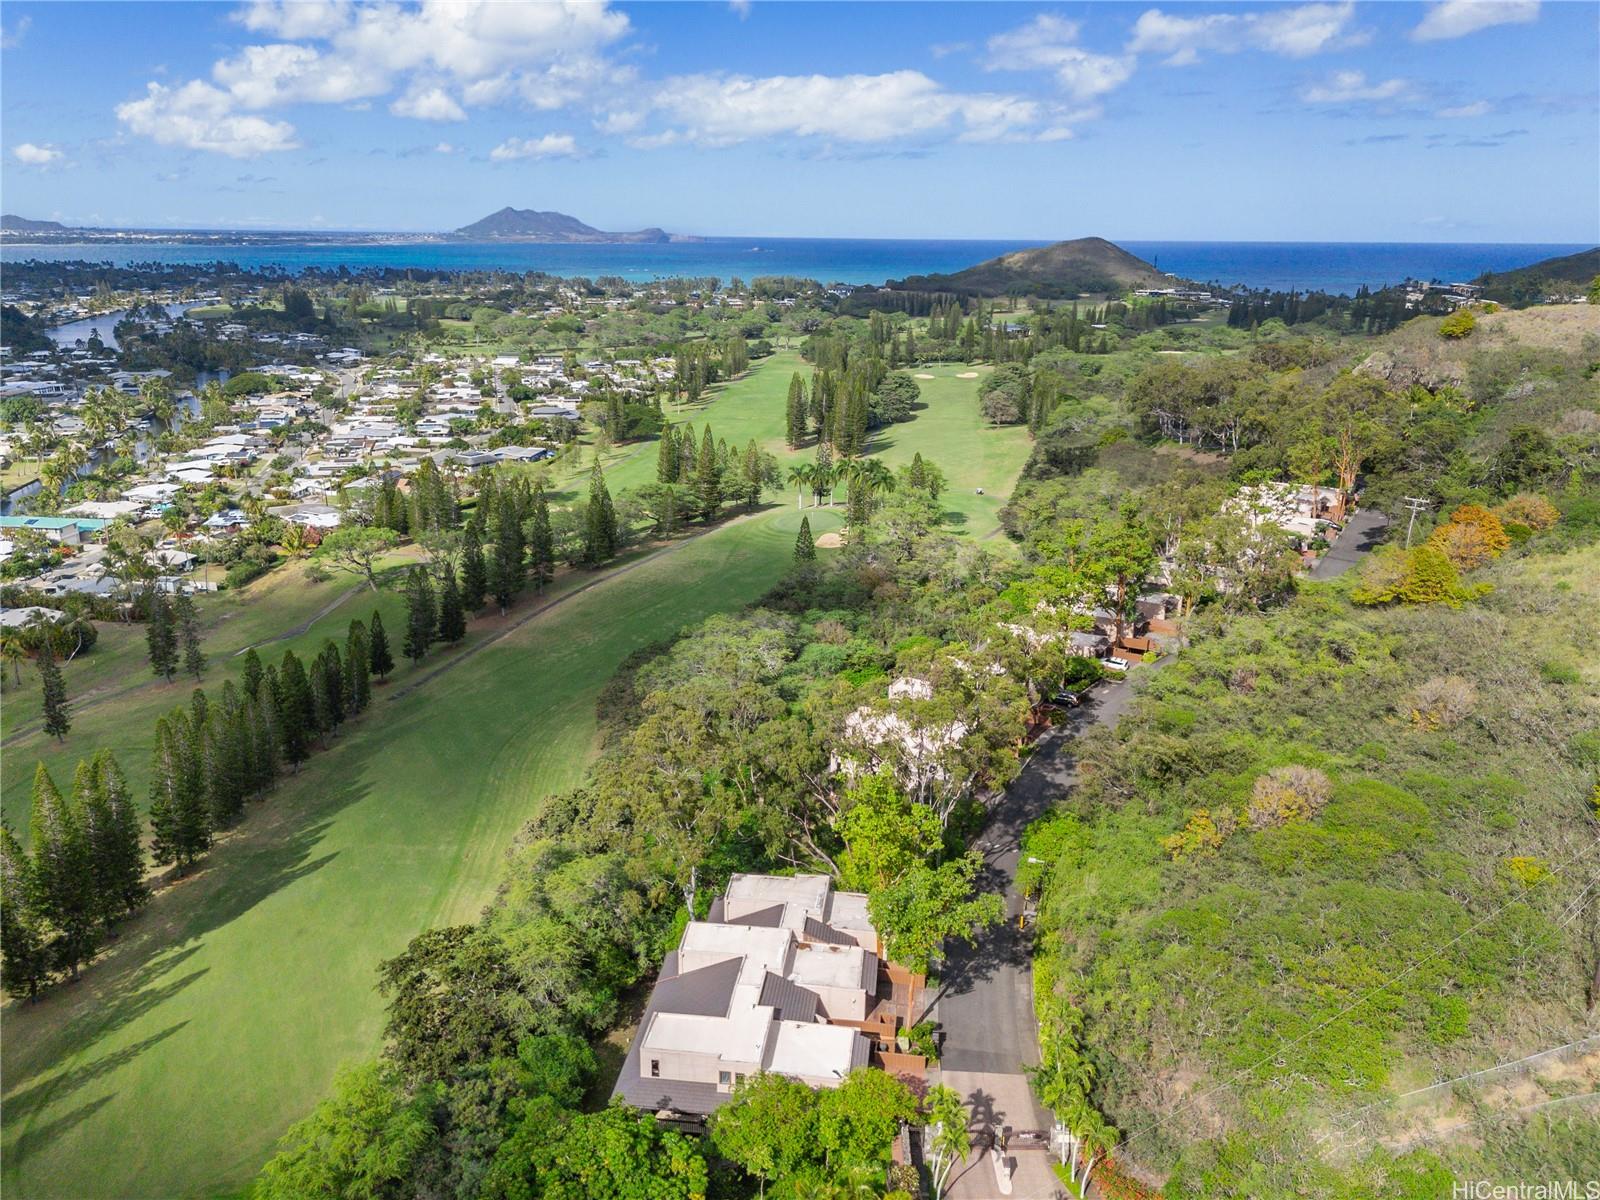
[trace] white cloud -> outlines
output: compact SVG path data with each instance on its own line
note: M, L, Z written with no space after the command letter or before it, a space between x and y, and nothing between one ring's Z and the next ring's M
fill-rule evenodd
M37 144L25 142L17 145L13 148L13 156L20 162L27 165L44 166L58 162L64 157L63 152L50 144Z
M339 52L355 56L361 61L396 73L431 67L464 82L483 80L510 71L590 53L624 35L629 30L629 18L604 4L570 0L548 3L497 3L492 0L425 0L418 8L401 10L388 5L358 8L353 22L330 39Z
M294 128L288 123L234 112L232 95L202 81L192 81L174 89L152 82L143 98L117 105L116 116L130 131L163 144L213 152L243 159L298 147Z
M23 15L11 27L7 28L0 26L0 49L11 49L19 46L33 23L31 16Z
M653 104L682 126L678 136L706 145L729 145L750 139L782 135L824 137L849 142L879 142L943 131L960 124L965 140L994 140L1038 121L1040 104L1014 95L950 93L920 71L905 70L879 75L749 77L701 74L667 79L656 92ZM668 144L660 134L631 143L642 146Z
M510 138L492 150L489 156L495 161L506 161L530 158L541 159L564 157L573 158L581 154L575 139L571 134L552 134L533 139Z
M602 52L631 29L628 17L599 0L502 3L495 0L423 0L414 6L383 3L357 5L347 0L253 0L235 17L245 28L284 40L245 48L213 64L210 84L198 80L119 105L118 115L130 129L165 141L232 154L287 148L295 133L289 124L241 115L237 110L260 110L300 103L336 103L358 109L371 99L399 92L389 106L394 114L428 120L464 120L467 107L518 100L540 110L554 110L633 80L633 69L612 64Z
M606 135L620 135L632 133L641 127L647 114L634 110L618 110L606 113L595 121L595 128Z
M1329 103L1372 102L1396 99L1408 93L1411 85L1401 78L1369 82L1363 72L1356 70L1337 71L1324 82L1308 86L1302 93L1302 98L1311 103Z
M1168 65L1185 65L1198 61L1202 52L1235 53L1251 48L1294 58L1308 57L1328 50L1357 44L1365 38L1348 30L1355 11L1353 0L1338 3L1313 3L1255 13L1216 13L1194 16L1169 14L1157 9L1146 10L1136 21L1128 52L1164 54Z
M443 155L450 155L455 153L457 149L454 145L448 142L440 142L434 148L434 152Z
M323 103L348 103L384 94L392 85L387 75L369 69L359 62L334 55L324 56L312 47L286 43L275 44L247 47L236 56L216 62L211 76L241 107L259 109L300 102Z
M1105 94L1124 84L1133 74L1135 60L1130 56L1109 56L1088 51L1075 44L1080 30L1076 23L1048 14L1041 14L1020 28L992 36L987 43L988 55L986 65L991 70L1048 70L1053 72L1064 91L1076 100L1085 101Z
M442 88L434 87L415 89L390 104L390 111L398 116L434 121L463 121L468 116L462 106Z
M268 33L286 39L326 38L349 25L354 6L347 0L253 0L234 18L251 31Z
M729 0L729 8L733 12L742 20L746 19L750 13L752 5L752 0Z
M1540 7L1539 0L1444 0L1430 7L1410 36L1416 41L1428 41L1458 38L1496 25L1528 23L1537 20Z
M1475 118L1486 115L1492 111L1492 106L1488 101L1480 100L1468 104L1440 109L1435 115L1440 118L1453 119Z

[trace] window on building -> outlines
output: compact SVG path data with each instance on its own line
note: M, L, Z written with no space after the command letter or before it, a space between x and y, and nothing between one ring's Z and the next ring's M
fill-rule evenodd
M727 1089L731 1086L732 1080L731 1072L721 1071L718 1077L718 1085L720 1089Z
M660 1064L659 1060L650 1060L650 1076L653 1078L660 1078Z

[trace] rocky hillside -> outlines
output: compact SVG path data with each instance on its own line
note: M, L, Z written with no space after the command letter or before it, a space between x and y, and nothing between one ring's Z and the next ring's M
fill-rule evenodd
M597 229L568 214L527 209L519 210L508 206L479 220L454 231L454 236L465 239L562 243L663 243L672 240L670 235L657 227L631 232L610 232Z

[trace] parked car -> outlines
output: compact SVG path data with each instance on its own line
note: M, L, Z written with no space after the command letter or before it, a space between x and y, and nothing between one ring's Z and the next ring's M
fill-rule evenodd
M1050 703L1060 706L1071 708L1081 706L1083 697L1080 693L1067 690L1058 690L1050 696Z
M1127 660L1118 656L1112 656L1103 660L1103 664L1107 669L1118 672L1126 672L1132 664Z

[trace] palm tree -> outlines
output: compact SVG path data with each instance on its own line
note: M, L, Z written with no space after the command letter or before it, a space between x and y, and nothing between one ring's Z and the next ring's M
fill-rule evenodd
M881 460L874 458L854 460L851 483L853 487L862 487L871 494L891 492L895 490L896 482L894 475Z
M814 478L814 470L811 464L802 463L790 468L788 474L788 481L797 487L797 509L803 508L803 497L805 489L813 484Z
M28 654L19 631L9 627L0 632L0 656L12 664L14 684L20 684L20 662Z
M280 523L278 534L278 544L291 559L301 557L309 551L306 527L298 523L285 521Z
M168 381L165 377L151 376L142 381L140 388L140 399L150 414L166 428L170 428L177 411L177 405Z

